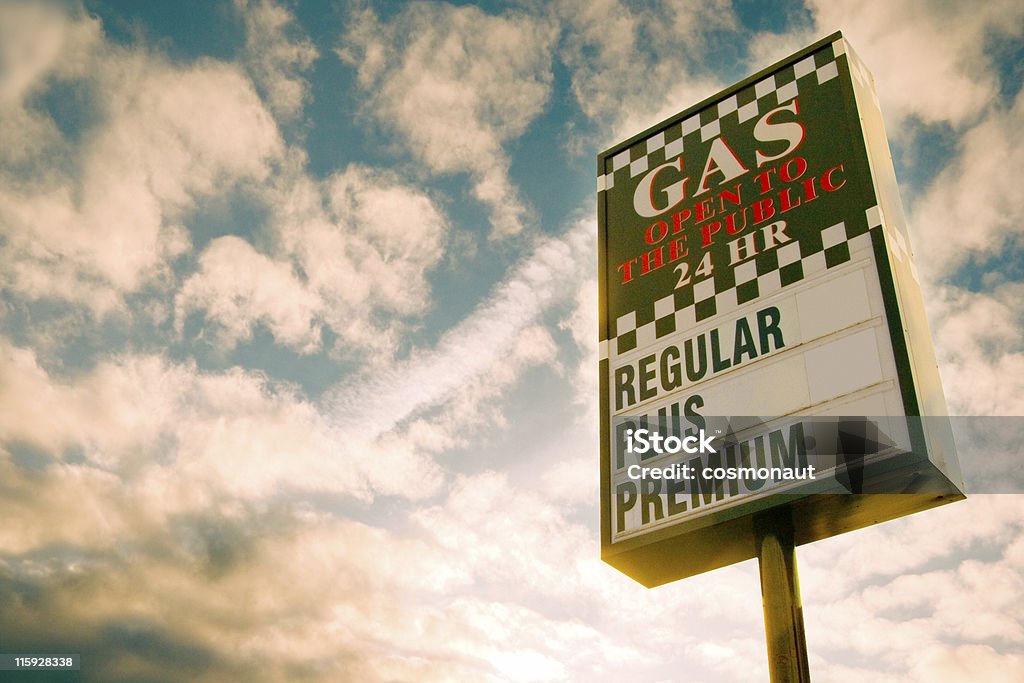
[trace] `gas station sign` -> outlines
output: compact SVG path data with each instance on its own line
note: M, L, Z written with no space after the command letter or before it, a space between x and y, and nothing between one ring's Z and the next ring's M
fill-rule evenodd
M751 515L785 505L793 516L797 544L809 542L964 497L951 436L938 423L917 417L945 415L945 407L883 124L871 78L842 35L837 33L599 155L597 180L600 247L600 324L602 558L647 586L656 585L755 556Z

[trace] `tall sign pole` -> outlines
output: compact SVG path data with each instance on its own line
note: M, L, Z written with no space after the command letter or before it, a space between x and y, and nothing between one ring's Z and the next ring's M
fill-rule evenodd
M808 681L808 668L794 547L964 498L951 429L938 418L946 409L873 79L841 33L836 33L598 155L600 444L602 559L649 588L755 557L759 560L772 681Z
M808 658L800 593L792 520L786 511L770 511L755 518L755 538L759 568L768 655L768 663L771 683L806 683L810 681Z

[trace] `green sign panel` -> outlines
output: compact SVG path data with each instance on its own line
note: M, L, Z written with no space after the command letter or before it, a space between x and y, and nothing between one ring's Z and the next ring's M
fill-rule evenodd
M599 155L597 177L600 254L602 557L649 586L754 556L750 514L786 504L799 522L797 542L807 542L962 497L955 455L949 437L920 422L890 423L892 418L944 414L944 406L885 136L870 76L838 33ZM860 415L873 431L876 449L858 460L855 487L834 447L826 447L821 419ZM757 466L798 462L818 462L821 478L800 480L788 470L769 481L750 479ZM659 424L681 449L686 438L703 452L654 449L649 438ZM901 494L888 502L870 491ZM811 432L818 434L817 448L807 448ZM924 477L929 491L909 484Z

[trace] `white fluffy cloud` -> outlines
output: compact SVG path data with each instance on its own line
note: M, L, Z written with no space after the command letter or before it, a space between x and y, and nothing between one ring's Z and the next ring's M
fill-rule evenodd
M992 105L982 120L964 132L958 143L955 156L945 165L923 194L913 200L910 221L915 230L914 246L924 274L935 282L974 260L983 269L987 259L1000 255L1003 251L1024 249L1024 197L1016 183L1024 166L1024 138L1018 133L1024 118L1024 89L1020 89L1009 106ZM987 288L1000 284L998 271L990 274L982 284Z
M559 54L571 72L573 94L584 115L601 124L605 145L648 127L711 94L724 84L708 62L709 34L717 30L737 30L737 24L731 5L726 1L704 2L673 0L642 7L616 0L562 0L554 8L568 30Z
M0 56L0 103L17 110L28 94L39 89L50 76L68 77L83 74L88 69L80 60L87 60L101 39L99 22L86 18L80 14L70 18L52 5L40 3L11 2L0 8L4 20L0 25L0 31L3 38ZM25 139L23 143L34 142Z
M188 278L177 294L176 323L180 331L190 311L202 310L207 318L216 322L216 330L221 346L232 347L240 341L251 338L254 326L264 324L279 343L306 353L320 348L320 325L316 322L320 302L295 275L288 263L275 261L258 252L247 242L238 237L226 236L214 240L200 255L198 272Z
M924 123L948 123L958 127L971 122L998 94L998 80L986 51L991 35L1019 36L1024 28L1024 11L1019 3L1009 0L979 4L951 3L940 0L915 0L904 2L841 0L809 0L807 4L815 22L812 29L805 28L782 35L762 34L752 44L752 58L756 63L767 65L816 39L840 29L875 75L883 112L892 127L891 134L899 133L899 128L910 116Z
M521 135L532 120L540 114L550 94L553 44L557 34L555 24L527 14L509 11L495 17L473 6L457 7L434 3L416 3L407 7L392 21L383 23L371 9L357 11L337 53L357 69L358 82L369 96L363 110L403 136L410 154L438 173L468 172L472 177L474 197L490 209L493 236L502 237L521 231L528 211L508 177L509 161L503 145Z
M353 166L320 182L298 170L285 174L262 192L270 214L269 230L272 253L266 256L238 237L224 237L213 241L199 257L199 270L186 280L176 298L176 323L181 331L190 312L200 311L221 343L229 347L250 337L256 324L266 325L278 343L304 353L320 350L322 327L335 331L349 352L356 350L378 361L388 358L395 348L407 317L423 313L431 303L426 274L440 260L447 232L447 219L426 194L406 184L393 173Z
M104 41L97 22L79 13L64 14L48 9L33 10L17 5L4 5L2 25L20 35L6 51L3 79L3 140L25 140L0 150L0 173L5 180L0 195L0 221L5 239L1 251L4 284L27 298L68 300L104 313L121 305L124 295L170 278L169 262L189 248L189 238L180 221L200 197L225 190L237 181L266 178L270 161L282 152L277 128L250 83L235 66L204 60L177 67L158 55L117 47ZM82 111L94 119L70 140L33 95L70 86L83 92ZM26 57L20 41L33 45Z
M576 390L577 401L588 408L587 415L596 416L598 396L599 396L597 367L599 362L598 341L598 284L596 280L586 280L579 285L575 295L575 305L570 315L561 323L561 327L568 330L582 355L576 369L573 384Z
M302 73L309 69L318 56L318 50L296 25L292 13L283 5L273 0L235 0L235 7L243 19L246 32L245 43L245 61L254 79L265 93L270 107L279 116L287 120L296 117L310 96L310 88Z
M1024 534L1024 514L1018 495L978 496L918 515L822 541L801 550L801 581L812 657L812 671L823 672L826 680L845 681L862 680L959 681L965 666L988 672L1002 671L991 680L1013 680L1019 673L1022 661L1013 653L1023 643L1020 563L1013 550Z
M233 369L223 373L202 373L190 364L173 364L158 356L127 355L104 361L89 373L71 380L53 377L41 367L31 351L4 343L0 355L0 376L4 390L0 396L0 439L7 443L24 444L45 454L55 478L116 476L132 490L118 496L136 500L140 511L162 515L200 509L223 500L262 501L295 491L317 491L368 500L376 493L417 498L430 494L440 484L440 471L428 458L413 450L392 448L374 439L353 440L314 404L299 396L292 386L267 379L262 373Z
M968 415L1024 415L1024 345L1019 330L1024 321L1024 286L1020 283L1006 283L989 292L974 293L954 287L945 287L935 290L932 311L935 315L933 325L937 353L946 395L953 414Z
M117 46L105 40L100 24L80 11L59 12L39 6L5 5L4 31L19 26L3 49L2 106L7 115L0 117L0 174L6 181L0 190L1 282L26 299L62 299L104 314L124 307L124 297L153 285L165 292L176 284L170 265L191 249L188 216L205 198L226 196L240 183L247 183L248 196L262 199L270 213L269 252L262 253L238 237L215 238L198 258L198 271L187 278L175 301L177 328L194 312L202 313L211 326L209 337L228 348L251 337L256 325L266 325L278 343L304 353L321 349L321 329L329 326L352 350L386 357L394 350L405 317L421 314L431 303L425 273L441 259L447 220L427 196L390 173L354 166L320 182L305 173L303 152L286 148L270 113L239 65L204 59L180 66L144 49ZM244 59L276 113L286 118L296 115L309 91L300 74L315 56L315 48L293 30L291 14L282 6L267 1L238 5L248 31ZM34 96L53 88L79 88L83 94L84 128L70 136Z

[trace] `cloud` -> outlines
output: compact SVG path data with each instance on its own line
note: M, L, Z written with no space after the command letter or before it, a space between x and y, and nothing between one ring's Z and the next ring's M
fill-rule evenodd
M680 642L678 634L646 632L636 626L670 615L680 604L613 577L589 552L590 530L563 517L559 506L493 472L459 479L437 505L422 508L405 530L390 530L286 504L250 498L207 497L194 490L191 505L164 489L86 464L55 463L34 474L13 465L6 451L0 457L0 510L5 516L0 563L0 629L30 643L50 637L80 652L105 654L90 670L100 678L119 680L147 674L157 679L176 656L198 681L236 676L269 681L301 670L306 680L333 680L357 670L364 680L558 680L575 671L587 671L593 680L615 680L616 672L650 665L643 649ZM241 450L219 437L214 450L240 479L283 448L278 441L243 464L232 459L269 435L261 426L273 417L258 412L267 399L218 381L201 394L186 390L179 400L192 405L222 433L250 436ZM573 601L597 595L603 601L591 607L606 616L590 626L568 607ZM184 489L195 489L190 461L166 461L166 471ZM689 610L710 617L722 599L707 591ZM108 412L127 412L93 390L81 399ZM399 470L366 451L364 455L391 476ZM227 410L251 416L243 429ZM294 458L292 466L308 471L310 463ZM194 418L181 431L187 434L199 427ZM148 430L136 427L130 433L144 440ZM611 608L602 606L617 591ZM126 632L135 636L116 645Z
M724 84L706 59L716 32L735 33L739 28L729 2L661 2L641 8L614 0L562 0L554 9L567 28L559 55L571 72L571 89L579 107L587 117L601 124L605 144L609 144L650 126L713 93Z
M371 361L384 362L394 353L409 318L423 314L431 304L426 273L440 261L449 226L446 218L429 197L392 173L353 165L319 182L301 170L290 166L258 192L270 215L268 229L269 254L261 253L241 238L232 236L213 240L199 257L199 271L189 276L176 296L176 325L183 332L186 317L195 310L202 313L221 346L229 348L250 338L256 325L264 325L274 336L276 342L304 354L320 350L322 328L329 328L341 339L334 349L339 355L365 354Z
M408 418L404 406L399 407L397 416L389 416L400 421L400 426L384 433L378 438L385 443L401 443L405 446L436 457L457 449L486 447L493 441L495 433L506 433L513 429L506 415L508 405L506 394L519 385L526 371L538 367L557 367L557 346L548 331L542 325L533 325L523 329L517 333L504 353L495 358L493 363L455 393L438 397L438 403L419 406L413 412L414 417ZM342 421L349 422L351 418L345 416Z
M52 637L84 654L91 675L107 680L170 679L186 670L194 680L279 680L302 674L303 680L335 680L354 671L367 673L363 680L385 680L376 670L402 665L402 654L412 654L414 645L395 657L382 648L381 625L407 637L412 646L417 624L409 624L400 602L381 602L379 596L391 590L396 597L407 597L427 588L424 575L405 571L412 561L427 570L434 591L451 585L451 574L428 544L398 538L358 523L276 511L245 516L206 513L202 518L180 518L143 536L121 537L118 545L101 554L79 546L69 562L53 561L40 566L30 555L4 558L0 566L0 602L6 606L0 617L0 628L15 641L37 642ZM47 624L45 615L62 614L60 622ZM432 617L436 629L442 625L440 617Z
M806 600L829 600L872 582L889 580L902 574L925 571L953 558L953 563L982 551L986 545L998 547L1008 544L1019 535L1022 520L1020 496L1002 495L977 496L896 521L845 534L808 546L801 565L802 581L807 578ZM892 553L878 553L879 548L900 549ZM837 592L837 586L845 587Z
M954 273L959 268L973 264L984 269L987 260L995 258L1008 251L1018 251L1024 247L1024 196L1018 191L1015 180L1024 165L1024 141L1018 133L1024 114L1024 89L1020 89L1009 106L991 105L983 119L965 132L959 141L956 152L921 195L912 201L910 221L915 230L914 246L923 272L931 281L937 281ZM984 282L989 288L1000 282Z
M3 39L0 51L0 101L6 106L17 105L23 102L27 95L39 89L52 76L65 77L85 72L84 65L76 64L74 59L88 59L101 37L99 22L85 17L82 12L72 12L73 17L66 15L53 5L46 3L11 2L0 8L4 20L1 28Z
M29 11L18 5L4 7L4 13L24 13L19 30L27 41L41 43L28 59L8 59L1 90L6 94L1 138L37 141L6 146L0 153L0 220L5 238L0 249L4 285L28 299L57 299L80 304L102 314L123 306L123 296L151 285L165 286L172 279L169 263L189 249L189 236L181 220L200 198L227 191L236 182L266 178L270 162L283 151L276 127L247 79L232 65L205 60L177 67L158 55L115 46L103 40L98 23L77 13L61 14L49 10ZM39 94L65 88L81 91L81 122L58 121L43 105Z
M309 83L301 75L310 68L318 56L317 49L296 23L292 14L285 6L272 0L234 0L235 8L244 21L245 31L244 60L254 79L266 96L269 105L276 115L286 120L296 117L310 97Z
M367 501L377 494L420 498L430 495L441 483L440 469L428 458L414 451L388 448L386 442L352 439L289 384L271 381L263 373L235 368L222 373L202 373L193 364L174 364L157 355L123 355L99 362L91 372L72 379L52 377L40 367L32 351L4 343L0 348L0 380L5 389L0 396L0 442L24 445L40 451L43 465L54 467L47 478L115 476L132 490L115 498L137 501L140 514L147 511L158 518L227 501L268 501L303 490ZM66 514L73 511L66 505L59 507ZM36 528L28 520L21 528Z
M947 398L953 415L1024 415L1024 345L1019 332L1024 320L1024 306L1022 300L1024 285L1015 282L1001 285L990 292L972 292L949 286L935 289L932 299L933 324L937 355Z
M576 391L576 401L587 408L587 414L596 417L599 389L598 374L595 370L599 364L598 345L598 284L596 279L587 279L580 284L575 294L574 307L570 315L560 323L560 327L569 331L576 346L582 354L576 369L573 384Z
M332 329L352 351L385 358L394 351L407 318L424 313L430 302L425 273L441 259L447 220L426 195L407 185L392 173L353 166L322 181L307 176L302 150L285 147L271 115L238 65L206 59L179 65L139 47L121 47L105 41L100 23L72 10L66 13L15 5L3 8L21 22L33 49L8 50L2 90L11 118L0 117L0 137L11 142L0 153L0 176L7 180L0 192L2 283L28 300L59 300L81 305L98 314L126 310L125 297L151 287L164 293L176 284L171 266L191 250L190 220L206 199L226 197L244 183L248 197L264 204L270 214L267 251L261 252L234 235L213 240L199 257L198 271L188 276L175 301L179 333L189 313L204 313L213 339L226 349L250 338L256 325L266 325L279 343L306 354L320 349L322 328ZM299 75L313 59L312 46L296 32L288 12L276 4L239 5L247 25L247 64L278 114L287 118L301 109L308 88ZM38 94L59 88L75 88L83 92L83 119L72 128L41 106Z
M812 671L824 673L826 680L906 680L911 681L958 680L963 666L976 666L980 672L1000 667L1014 673L1021 664L1015 652L1023 641L1020 567L1012 549L1021 543L1023 529L1019 496L981 495L928 512L832 538L799 549L800 568L809 643L812 653Z
M318 515L271 511L242 518L228 513L178 519L145 537L126 539L102 554L77 547L65 561L36 562L31 555L0 558L0 626L12 646L51 637L83 654L91 674L106 680L149 678L165 681L185 670L193 680L281 680L299 675L305 680L336 680L357 675L360 680L491 681L560 679L577 666L604 680L603 668L610 661L621 667L639 661L631 649L608 643L606 635L570 615L558 616L509 600L480 598L465 594L473 578L462 569L459 550L443 547L430 540ZM61 614L57 622L46 617Z
M446 332L434 349L413 354L411 358L370 377L338 387L330 401L336 414L350 427L371 434L384 433L420 410L449 400L465 387L483 380L486 374L515 343L522 331L531 326L552 303L560 300L581 280L581 271L588 267L579 254L591 253L590 239L594 231L592 221L580 221L569 229L563 238L539 238L534 249L471 315Z
M279 241L284 251L301 264L311 286L324 298L332 310L325 314L333 329L364 345L373 344L375 331L363 309L374 308L390 314L411 315L423 312L430 304L426 272L442 258L449 222L436 204L423 191L403 183L394 173L352 166L328 179L317 191L300 180L290 187L286 186L274 218Z
M938 647L927 650L915 659L909 680L925 683L953 683L967 679L985 680L994 683L1010 683L1024 677L1024 657L1015 654L1000 652L990 646L979 644L972 644L953 647Z
M670 672L681 660L664 652L685 653L689 676L694 680L750 680L763 670L763 645L758 635L760 619L756 577L749 567L734 567L659 590L647 590L598 561L592 528L570 518L561 499L548 496L530 484L517 484L509 473L488 471L454 479L446 500L411 515L425 536L459 556L459 566L467 571L478 595L490 596L491 603L525 605L546 618L529 628L552 634L540 651L567 666L568 677L615 681L625 671L642 680L672 680ZM504 650L514 652L532 640L515 622L498 626ZM533 473L541 472L553 464L549 460L536 462ZM688 616L684 627L671 619L682 611ZM597 632L581 642L573 635ZM561 680L567 676L554 673L544 680ZM568 625L561 616L572 615Z
M876 85L891 134L900 135L900 129L910 118L927 124L947 123L957 127L969 124L999 95L999 82L986 49L993 35L1019 36L1024 28L1024 10L1013 0L987 3L978 7L939 0L919 0L897 3L811 0L808 4L816 26L811 30L801 28L787 35L762 34L752 43L751 50L752 60L758 64L769 64L816 39L840 29L876 76Z
M189 311L204 310L207 319L216 322L220 345L229 348L242 341L251 338L254 325L262 323L269 329L279 343L292 347L302 353L319 350L321 330L315 319L320 302L304 287L286 263L277 262L259 253L241 238L230 236L215 239L200 256L198 272L188 278L176 296L176 323L180 332Z
M529 213L508 177L509 161L503 145L520 136L543 109L550 95L553 44L557 34L553 23L521 12L507 11L501 15L490 15L473 6L455 7L446 4L418 3L407 6L391 22L383 23L371 9L355 10L337 53L356 69L359 86L368 94L362 110L402 136L411 155L436 173L470 173L474 197L489 208L493 237L503 237L520 232Z

